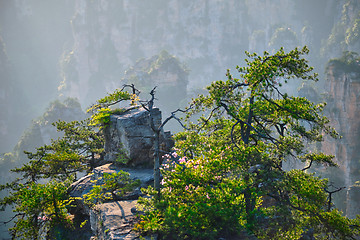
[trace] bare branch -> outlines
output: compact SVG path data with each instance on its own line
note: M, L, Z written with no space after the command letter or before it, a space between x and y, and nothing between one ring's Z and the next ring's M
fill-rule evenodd
M140 90L136 89L134 84L124 84L122 89L121 90L121 91L125 89L125 87L130 87L132 89L132 93L138 96L141 92Z
M232 90L236 89L236 88L245 86L249 86L249 84L247 83L239 83L231 86Z
M198 129L200 130L204 128L210 120L215 112L217 110L221 107L220 106L216 106L218 107L213 108L208 117L207 118L203 120L203 122L202 127L201 125ZM201 124L199 123L195 126L199 126Z
M272 141L277 140L275 139L269 135L269 137L261 133L250 124L240 119L230 112L230 111L227 105L221 101L220 104L226 111L227 113L235 119L238 121L232 126L231 135L231 139L234 144L238 147L234 142L233 133L237 124L241 123L241 133L242 139L245 143L246 139L246 138L243 126L245 125L248 126L249 130L248 131L252 130L254 131L260 136L266 139L268 139ZM249 136L247 137L250 137L250 133Z
M313 161L311 158L309 165L301 170L302 171L304 171L308 169L312 166Z
M178 121L178 122L184 129L189 130L189 129L185 127L185 126L181 121L175 114L179 112L183 113L187 113L191 108L192 107L187 108L186 110L178 109L172 112L171 111L171 115L163 121L163 122L159 127L159 129L162 129L167 123L169 121L172 119L174 119Z
M25 213L17 213L17 214L12 217L12 218L7 221L1 222L2 225L5 225L11 222L16 218L20 216L23 217L25 216Z
M240 148L237 144L234 139L233 132L234 134L234 130L237 124L241 123L241 135L243 139L243 125L244 125L242 120L239 119L232 127L231 132L231 139L232 143L236 146L234 147Z
M328 199L329 199L328 202L328 211L330 211L332 206L332 194L333 194L342 190L346 188L347 187L341 187L334 190L335 191L330 191L325 188L324 189L325 192L329 194Z
M266 129L258 120L254 115L254 118L253 118L256 123L261 127L266 135L266 136L263 134L258 135L263 138L268 139L272 142L275 143L275 142L279 142L276 138L272 137L266 130Z

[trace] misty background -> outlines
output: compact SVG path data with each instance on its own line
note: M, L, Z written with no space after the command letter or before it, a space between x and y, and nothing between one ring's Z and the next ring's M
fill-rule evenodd
M0 123L1 183L8 181L12 176L8 169L27 161L22 151L32 151L59 135L50 124L60 118L68 121L86 118L85 110L99 98L126 83L135 83L142 91L142 97L146 99L151 88L158 85L158 105L163 111L163 115L184 105L212 81L225 79L226 68L235 73L235 66L244 64L245 51L261 53L267 51L274 54L281 46L287 51L297 47L309 46L310 53L306 58L320 75L320 82L314 85L291 82L287 89L295 95L303 95L320 102L327 94L328 64L330 59L342 57L344 51L360 52L360 1L356 0L146 0L45 0L0 0ZM329 151L344 162L354 162L353 171L347 178L336 179L339 186L349 184L354 187L359 178L360 154L340 154L330 147ZM360 207L354 204L349 208L349 192L344 191L343 196L338 202L345 214L351 214ZM358 134L360 128L350 130ZM339 174L345 174L349 165Z

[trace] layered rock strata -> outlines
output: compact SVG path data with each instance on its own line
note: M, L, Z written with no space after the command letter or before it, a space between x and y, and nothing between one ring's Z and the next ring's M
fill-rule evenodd
M327 153L335 155L335 159L340 168L332 169L326 174L330 179L333 184L339 187L346 187L346 189L340 193L336 203L338 208L342 209L348 217L353 218L360 213L360 189L358 181L360 180L360 118L360 66L358 63L353 66L355 68L346 68L338 61L332 61L327 68L327 79L326 83L327 93L327 114L331 124L339 132L342 137L341 139L335 139L327 138L322 145L322 150Z

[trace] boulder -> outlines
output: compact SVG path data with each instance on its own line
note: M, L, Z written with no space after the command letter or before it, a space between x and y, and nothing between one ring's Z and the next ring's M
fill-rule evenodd
M127 165L134 167L137 166L152 166L154 157L154 132L151 127L150 123L151 123L149 112L143 108L130 108L120 115L112 115L110 118L110 124L105 130L105 153L106 151L105 160L107 162L118 162L127 159ZM161 131L160 136L160 145L161 151L169 152L173 145L170 132ZM161 123L161 111L156 108L153 111L154 126L159 127Z

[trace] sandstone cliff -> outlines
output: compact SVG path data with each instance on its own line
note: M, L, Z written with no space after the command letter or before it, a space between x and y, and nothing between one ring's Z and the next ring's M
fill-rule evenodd
M96 97L106 91L111 91L115 86L119 86L119 81L124 71L134 64L139 58L150 58L164 49L178 57L189 66L190 70L188 89L201 88L212 81L224 78L227 68L235 68L240 62L246 50L261 52L265 50L270 51L284 45L288 50L299 45L312 44L316 40L308 40L309 31L301 31L305 21L296 11L300 5L289 0L263 1L256 0L248 1L243 0L211 1L202 0L196 1L172 0L136 1L123 0L117 1L94 1L76 0L73 7L74 15L71 21L73 32L73 46L65 51L61 59L62 77L61 89L66 95L79 98L82 103L88 103L89 99ZM293 34L290 38L276 37L277 28L291 29ZM333 9L333 1L327 0L325 4L327 9ZM328 11L325 18L332 18ZM324 6L318 8L323 11ZM270 42L272 38L277 41ZM325 28L323 23L320 27Z
M359 185L355 182L360 180L360 95L360 69L359 58L356 58L357 54L347 53L340 59L336 59L329 62L327 69L327 78L326 85L327 91L326 95L328 104L327 109L327 114L332 124L342 136L341 140L326 139L322 146L322 150L327 153L335 155L336 161L339 165L339 169L331 169L331 173L326 173L337 187L346 187L346 189L339 193L339 197L336 202L338 207L343 210L346 215L351 218L360 213L360 190Z
M260 52L265 50L270 51L281 46L292 48L297 42L300 46L308 45L311 50L309 57L318 67L322 40L328 39L332 27L341 19L342 6L351 0L304 0L300 1L282 0L236 0L216 1L200 0L196 1L184 0L174 0L132 1L128 0L108 1L65 0L56 2L39 0L17 0L15 1L0 1L0 34L3 39L9 61L13 66L8 71L12 78L0 73L5 82L12 83L15 87L5 91L6 95L16 96L16 101L8 101L9 109L14 113L23 113L21 117L5 115L0 116L0 132L7 134L3 151L10 151L23 131L31 120L43 112L49 100L57 97L59 88L65 97L78 97L83 107L91 105L94 101L122 85L125 70L134 65L139 58L149 58L165 49L187 64L190 70L188 85L182 87L195 91L215 80L224 79L227 68L232 68L241 63L246 50ZM346 11L349 21L338 27L341 37L337 37L335 29L332 39L343 41L345 32L350 29L350 36L357 36L356 13L356 0L352 0ZM290 29L296 38L289 46L289 38L278 35L280 29ZM1 123L5 117L12 120L20 120L16 123L17 133L7 125ZM336 41L329 49L340 49L340 42ZM322 64L316 71L322 72ZM19 108L15 109L13 104L18 104Z

